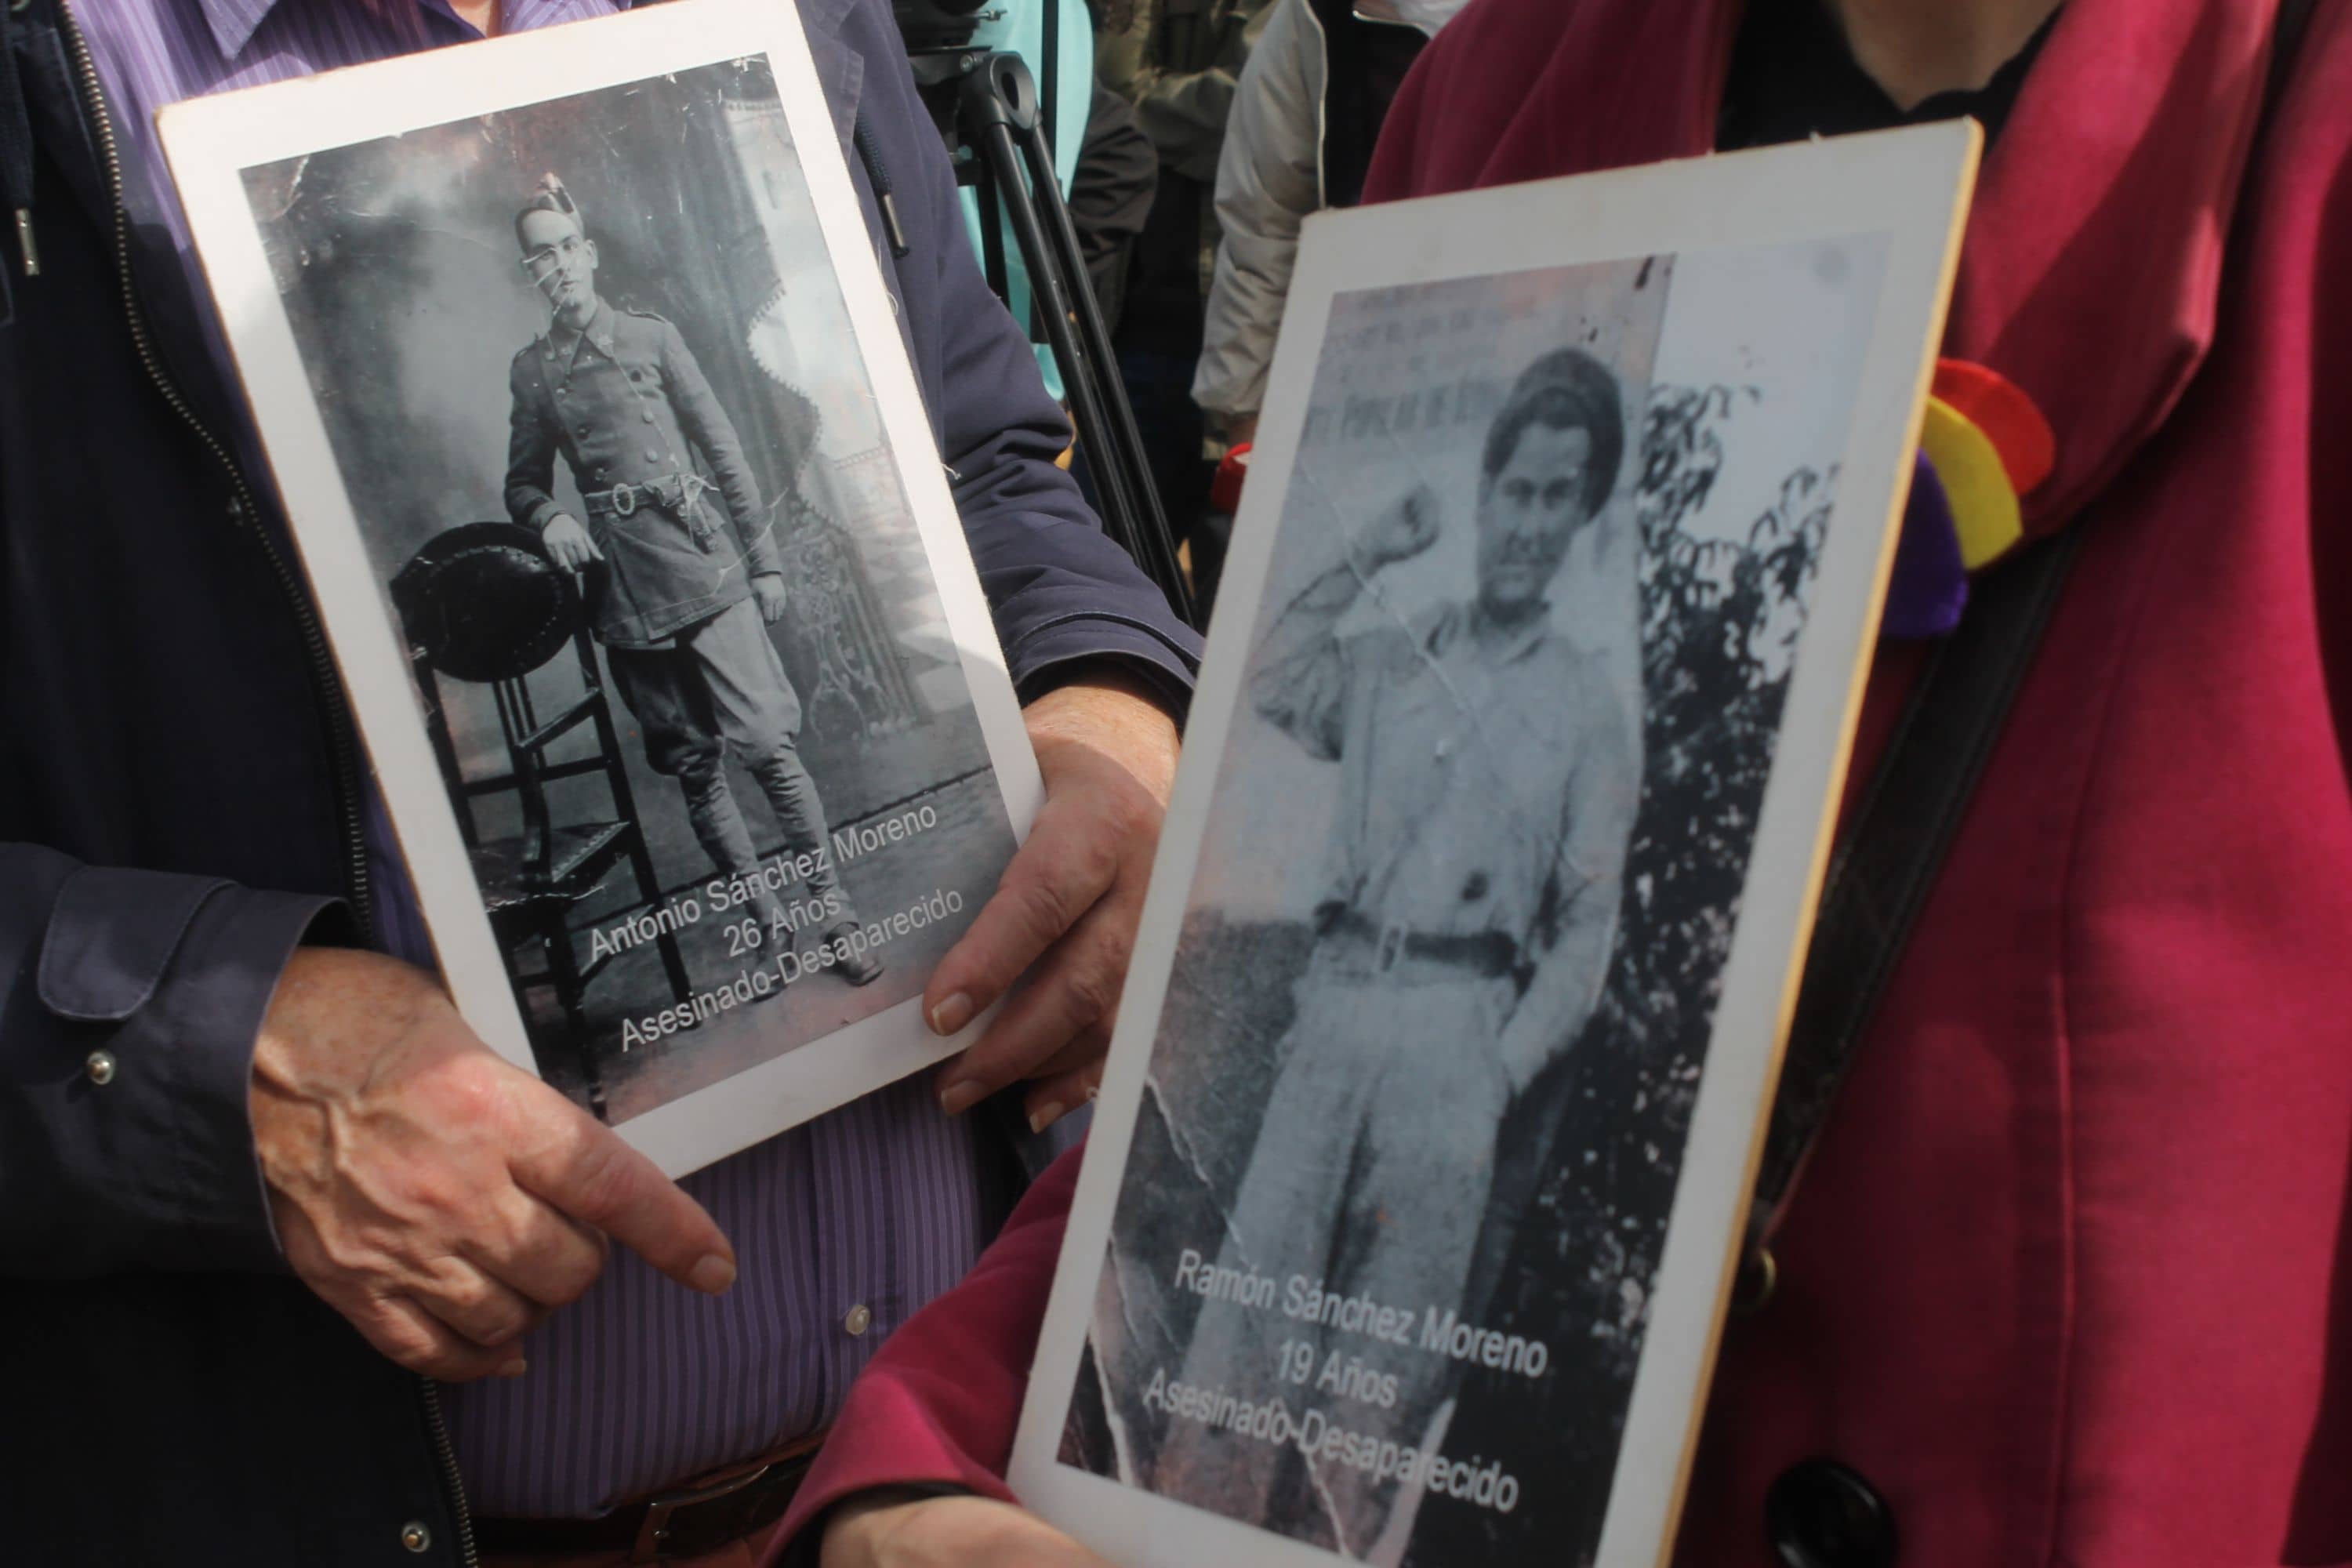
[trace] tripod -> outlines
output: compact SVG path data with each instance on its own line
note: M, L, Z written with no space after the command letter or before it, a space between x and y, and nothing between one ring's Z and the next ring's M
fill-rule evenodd
M951 87L959 181L974 184L979 197L983 271L993 292L1009 300L1009 279L999 212L1012 227L1029 280L1034 310L1062 377L1076 434L1108 530L1155 582L1185 624L1195 624L1195 610L1098 307L1086 273L1077 237L1055 177L1051 145L1041 121L1037 89L1024 62L1014 53L947 48L911 54L917 82L934 103Z

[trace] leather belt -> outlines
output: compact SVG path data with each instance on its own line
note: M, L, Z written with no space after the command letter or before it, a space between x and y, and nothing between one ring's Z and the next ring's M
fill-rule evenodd
M542 1554L627 1551L631 1563L651 1563L707 1554L740 1541L782 1517L814 1461L823 1438L821 1434L787 1447L762 1463L718 1473L624 1506L593 1520L525 1520L478 1518L472 1521L476 1545L485 1552Z
M1465 933L1428 933L1375 921L1352 908L1333 901L1318 909L1315 928L1319 941L1369 952L1369 967L1374 974L1391 974L1408 961L1479 978L1500 978L1517 973L1520 960L1519 945L1505 933L1492 931Z
M707 549L717 530L699 505L702 496L713 486L698 473L688 472L664 476L654 480L616 485L608 489L583 493L582 500L592 512L601 512L622 518L629 517L643 506L668 510L686 523L697 542Z

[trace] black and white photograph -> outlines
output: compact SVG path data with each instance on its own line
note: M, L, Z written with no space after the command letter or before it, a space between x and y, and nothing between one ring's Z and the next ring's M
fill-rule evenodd
M262 417L299 396L314 414L349 520L289 497L307 567L353 586L313 538L349 533L373 594L325 597L347 680L383 647L349 619L373 615L391 630L409 699L400 727L425 739L441 826L455 827L462 868L430 850L417 775L386 782L404 851L472 894L536 1071L614 1125L625 1126L904 1005L984 903L1017 840L982 706L1012 711L1001 665L946 600L978 595L920 416L889 405L911 395L895 326L853 323L844 270L879 289L868 249L835 256L819 205L849 197L829 113L814 92L789 111L776 60L759 51L559 92L561 70L537 71L529 99L371 137L330 140L237 169L248 224L299 365L299 387L261 379L237 345ZM450 921L426 896L434 944L481 955L482 926ZM867 1088L919 1062L901 1050L851 1068ZM381 773L389 716L360 705Z
M1023 1441L1059 1468L1255 1527L1320 1559L1395 1564L1595 1563L1601 1551L1664 1260L1783 751L1792 686L1807 657L1833 682L1814 700L1839 713L1886 536L1895 471L1877 452L1846 525L1831 652L1811 640L1887 286L1890 237L1859 232L1333 290L1318 331L1261 571L1211 647L1237 664L1179 907L1153 910L1173 926L1155 1014L1119 1039L1141 1057L1131 1108L1111 1089L1100 1230L1075 1222L1063 1265L1077 1342L1057 1364L1051 1318ZM1815 847L1827 795L1816 790L1775 847ZM1784 885L1769 900L1784 955L1794 914ZM1071 1517L1110 1506L1073 1485Z
M1673 263L1666 258L1344 296L1334 303L1286 516L1324 549L1302 548L1272 578L1248 680L1248 727L1230 747L1137 1134L1094 1337L1096 1384L1116 1407L1126 1447L1106 1443L1114 1411L1076 1413L1066 1456L1107 1464L1164 1495L1279 1527L1367 1561L1398 1562L1425 1492L1403 1456L1450 1454L1448 1403L1491 1334L1483 1293L1472 1289L1482 1227L1465 1222L1521 1200L1500 1172L1507 1110L1549 1092L1554 1058L1584 1031L1611 955L1642 775L1639 692L1622 691L1643 521L1614 501L1639 458L1640 412ZM1545 1338L1505 1333L1503 1364L1531 1383L1559 1372ZM1487 1458L1471 1491L1499 1510L1531 1473ZM1353 1461L1360 1445L1400 1457L1388 1474ZM1276 847L1318 829L1318 858Z

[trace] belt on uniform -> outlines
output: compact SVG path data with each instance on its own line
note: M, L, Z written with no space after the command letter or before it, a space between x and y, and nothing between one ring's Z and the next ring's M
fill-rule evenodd
M1495 931L1464 933L1428 933L1379 922L1345 905L1332 901L1318 909L1315 930L1319 940L1332 945L1369 952L1371 972L1387 974L1407 961L1465 972L1478 978L1499 978L1515 974L1520 966L1519 945L1507 935Z
M592 512L603 512L625 519L646 506L669 510L686 522L696 542L706 546L717 531L699 504L701 496L713 487L698 474L689 472L664 476L649 481L620 484L604 490L583 492L583 501Z
M782 1518L823 1442L821 1433L783 1448L761 1463L691 1482L621 1507L593 1520L529 1520L478 1518L471 1522L478 1549L534 1555L627 1550L632 1563L651 1563L712 1553Z

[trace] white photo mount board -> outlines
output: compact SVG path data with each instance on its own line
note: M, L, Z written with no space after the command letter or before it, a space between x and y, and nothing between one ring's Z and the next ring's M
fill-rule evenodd
M1328 213L1307 221L1168 819L1024 1409L1009 1479L1024 1502L1125 1568L1185 1568L1202 1561L1298 1568L1349 1560L1311 1544L1095 1474L1058 1458L1154 1051L1184 1047L1157 1037L1234 727L1253 722L1244 679L1267 613L1268 581L1299 519L1284 515L1334 300L1353 292L1664 256L1680 266L1734 248L1874 236L1884 247L1879 287L1857 329L1861 360L1812 604L1798 650L1659 1267L1597 1552L1603 1568L1664 1564L1669 1556L1877 629L1982 142L1973 121L1957 121ZM1639 416L1630 415L1628 467L1638 470Z
M447 984L465 1018L502 1058L534 1071L532 1052L421 716L397 627L386 608L242 178L247 169L693 69L764 57L772 70L828 258L871 383L895 474L911 510L1013 835L1024 839L1042 798L1042 783L886 285L795 6L772 0L675 0L669 4L416 54L169 106L157 116L164 148L338 667ZM944 1040L929 1032L916 995L626 1121L617 1130L674 1176L696 1169L940 1060L976 1040L987 1016Z

